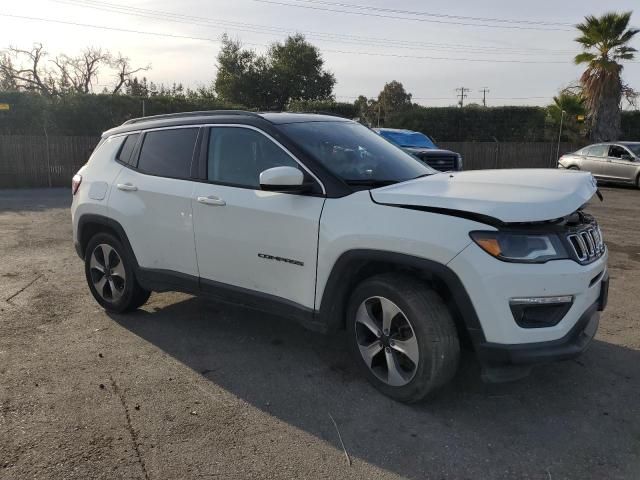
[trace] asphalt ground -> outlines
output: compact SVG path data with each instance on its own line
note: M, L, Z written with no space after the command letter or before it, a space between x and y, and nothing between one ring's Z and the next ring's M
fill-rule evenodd
M91 479L400 478L466 479L511 478L554 479L638 479L640 470L640 191L629 188L602 188L606 201L589 206L601 223L610 252L611 286L609 304L592 347L579 359L536 368L529 378L510 384L484 385L472 356L467 354L454 381L430 402L409 406L398 404L379 394L357 373L346 351L344 335L321 336L286 320L177 293L153 294L141 311L124 315L107 315L91 297L71 240L70 190L0 190L0 479ZM349 465L338 432L350 459Z

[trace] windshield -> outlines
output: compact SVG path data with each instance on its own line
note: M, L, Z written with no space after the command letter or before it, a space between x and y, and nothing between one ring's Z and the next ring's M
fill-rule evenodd
M383 130L379 133L386 139L402 147L428 148L433 149L437 148L436 146L428 136L418 132L411 132L393 131Z
M353 122L331 122L304 122L279 125L281 129L306 152L347 183L372 185L395 183L426 175L437 173L436 171L382 138L363 125Z
M633 154L637 157L640 157L640 144L624 144L627 148L631 150Z

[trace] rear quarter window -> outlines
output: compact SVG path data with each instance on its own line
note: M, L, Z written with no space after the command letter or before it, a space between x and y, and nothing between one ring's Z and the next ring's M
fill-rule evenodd
M116 158L120 161L124 163L131 163L131 158L135 147L137 142L140 135L139 133L135 133L127 136L124 141Z

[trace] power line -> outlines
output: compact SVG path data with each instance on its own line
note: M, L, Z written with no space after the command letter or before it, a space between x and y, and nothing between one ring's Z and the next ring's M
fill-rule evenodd
M356 51L329 49L323 49L323 52L357 55L374 56L393 58L399 58L423 60L456 61L483 63L506 63L529 64L568 64L564 61L546 61L507 59L444 57L416 55L395 54L389 53ZM220 43L222 40L203 37L136 30L117 27L113 27L54 19L0 13L1 17L17 18L27 20L38 21L91 28L114 31L164 37L204 41L215 43ZM244 42L248 45L263 47L267 48L269 45L256 43Z
M323 0L288 0L300 3L308 3L357 9L379 11L383 12L422 16L455 19L491 22L536 25L558 26L573 27L572 23L555 22L540 20L527 20L509 19L494 17L478 17L457 15L445 14L422 11L405 10L379 7L368 5L348 4Z
M51 0L58 3L95 9L122 14L209 27L224 30L228 29L281 37L283 32L299 33L295 30L287 30L286 28L254 24L172 13L172 12L152 10L92 0ZM520 48L476 45L448 44L429 42L419 42L394 39L313 31L303 32L308 37L330 42L350 43L357 45L375 45L395 48L412 49L455 50L462 49L467 52L490 53L498 52L519 55L537 55L544 54L569 56L578 52L566 50L554 50L535 48Z
M510 24L493 25L485 23L473 23L457 21L430 19L430 18L401 16L379 13L371 13L376 8L370 7L366 7L367 11L355 11L342 9L338 9L324 6L295 4L274 0L251 0L255 2L284 6L316 10L337 13L341 13L382 18L444 24L479 27L510 29L527 30L550 31L571 31L574 29L554 27L542 28L539 26L514 25ZM363 5L358 7L365 8Z

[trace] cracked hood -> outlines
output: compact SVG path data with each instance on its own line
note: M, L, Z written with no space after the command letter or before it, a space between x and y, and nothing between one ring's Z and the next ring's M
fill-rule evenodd
M571 170L543 169L505 169L503 170L483 170L441 173L371 190L372 197L375 202L390 205L402 205L464 211L492 217L506 223L517 222L534 222L552 220L571 214L591 199L597 190L597 184L591 173Z

